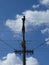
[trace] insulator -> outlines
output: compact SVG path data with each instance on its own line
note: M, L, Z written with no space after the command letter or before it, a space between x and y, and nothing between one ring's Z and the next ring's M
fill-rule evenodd
M25 41L22 41L22 46L24 49L25 45Z

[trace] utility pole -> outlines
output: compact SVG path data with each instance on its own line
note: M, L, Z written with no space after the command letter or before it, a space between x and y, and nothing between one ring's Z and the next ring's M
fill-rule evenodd
M25 16L23 16L22 21L23 22L22 29L22 33L23 37L21 47L22 45L22 50L16 50L15 53L22 53L23 55L23 65L26 65L26 53L32 53L33 55L33 50L26 50L26 45L25 34Z

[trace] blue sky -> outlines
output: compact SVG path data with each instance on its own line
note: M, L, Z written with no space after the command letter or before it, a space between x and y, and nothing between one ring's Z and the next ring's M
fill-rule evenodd
M22 1L18 0L7 0L3 1L5 0L0 0L0 59L0 63L1 65L5 65L7 64L2 63L5 62L7 63L6 61L7 59L7 62L9 60L8 57L10 57L11 54L11 58L10 59L14 59L12 57L16 58L15 57L15 54L12 53L14 53L14 49L13 49L14 47L17 51L17 49L23 49L21 48L22 36L21 30L22 28L22 20L21 20L24 14L26 17L26 22L25 20L26 24L25 23L26 27L26 36L25 34L26 40L26 45L27 49L34 49L34 55L33 53L32 57L30 54L27 56L33 58L32 62L35 64L31 64L32 65L38 65L39 62L39 65L49 65L49 0L20 0ZM43 42L44 44L42 47L38 48L38 45L42 44ZM4 43L4 42L5 42L7 42L7 44L9 44L12 48L11 48ZM21 56L22 55L18 55L20 61ZM1 59L6 56L6 59L3 60ZM28 60L27 63L28 63L28 61L31 63L31 61ZM35 62L33 61L34 59L35 57ZM3 41L1 41L1 40L5 40L4 41L3 43ZM8 65L9 65L10 65L10 64L9 61L8 64L9 63ZM33 48L37 48L35 49ZM14 60L13 62L14 63ZM13 65L14 65L16 64L14 64Z

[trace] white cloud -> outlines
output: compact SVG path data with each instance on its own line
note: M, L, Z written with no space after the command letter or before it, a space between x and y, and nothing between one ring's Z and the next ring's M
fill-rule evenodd
M32 8L34 8L34 9L39 7L39 3L38 5L33 5Z
M43 33L43 34L47 32L49 33L49 28L46 28L40 31Z
M20 18L17 14L17 19L16 20L12 20L8 19L6 22L6 25L12 29L12 30L16 32L17 31L21 31L22 25L21 17L22 19L21 15ZM18 19L18 17L19 17L19 18Z
M49 0L40 0L40 3L45 5L49 5Z
M30 57L28 58L27 59L26 65L39 65L38 61L37 60L37 59Z
M49 38L47 38L45 40L47 45L48 43L49 45Z
M17 57L14 53L9 53L5 58L4 56L3 60L0 60L0 65L19 65L20 64L21 65L22 63L22 61L18 58L20 57Z
M22 62L20 58L18 57L13 53L9 53L6 57L3 58L3 60L0 60L0 65L22 65ZM27 65L38 65L38 63L37 59L33 58L34 57L29 57L28 59L27 57L26 64Z
M31 26L33 27L34 26L39 26L43 24L46 24L44 25L49 26L49 10L45 11L36 11L28 10L24 12L22 12L23 15L16 15L16 20L12 20L10 19L6 20L6 26L8 26L12 31L16 32L17 31L21 31L22 27L22 19L21 21L22 17L24 14L26 18L26 23L25 21L26 25L26 30L30 30L28 29L30 25ZM30 27L30 29L31 29L31 28Z

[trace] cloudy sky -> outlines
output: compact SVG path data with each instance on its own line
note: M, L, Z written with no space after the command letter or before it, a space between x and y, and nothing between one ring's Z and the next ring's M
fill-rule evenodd
M21 45L22 39L22 31L21 33L22 29L22 18L24 14L26 18L25 23L26 32L25 36L26 42L26 46L27 48L25 49L29 49L34 50L34 53L33 54L29 54L27 55L26 53L26 65L49 65L49 0L20 0L22 1L18 0L0 0L0 65L22 65L22 54L18 53L20 54L15 54L14 52L16 48L16 50L20 50L21 49L22 51Z

